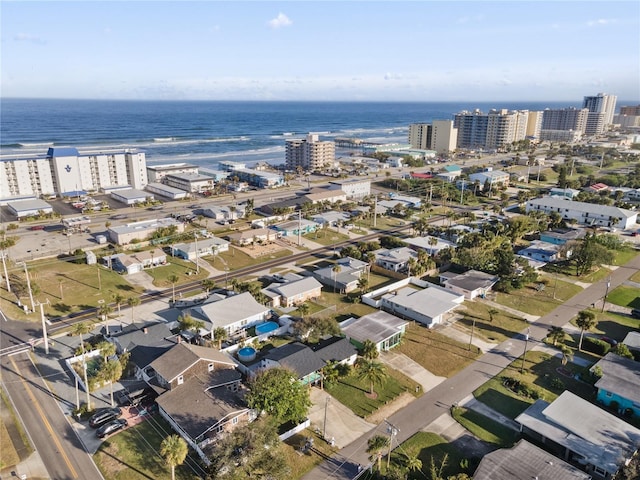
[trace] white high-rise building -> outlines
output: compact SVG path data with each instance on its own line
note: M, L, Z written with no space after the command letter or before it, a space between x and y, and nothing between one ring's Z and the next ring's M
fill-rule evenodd
M453 120L434 120L431 124L425 123L411 124L409 127L409 142L412 148L426 150L434 150L441 154L455 151L457 140L457 129L453 127Z
M599 93L594 96L584 96L583 107L588 110L587 124L585 130L585 134L590 135L594 135L601 134L605 130L607 126L612 124L616 106L617 96Z
M335 161L335 143L331 141L320 141L317 134L308 134L305 139L292 139L286 141L285 161L287 170L295 170L300 167L308 171L314 171L321 170L332 165Z
M30 156L12 156L0 157L0 199L5 200L16 198L38 197L44 195L61 195L82 190L87 191L98 191L105 188L126 187L141 189L148 183L145 154L134 150L79 153L76 148L58 147L50 147L46 155L34 157Z

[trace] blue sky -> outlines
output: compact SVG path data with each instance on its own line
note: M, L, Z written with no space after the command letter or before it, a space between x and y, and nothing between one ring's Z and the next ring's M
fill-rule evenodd
M280 2L258 1L109 1L38 2L1 0L1 97L133 99L380 101L536 100L581 101L583 96L606 92L625 100L640 100L640 1L470 2L448 1L300 1Z

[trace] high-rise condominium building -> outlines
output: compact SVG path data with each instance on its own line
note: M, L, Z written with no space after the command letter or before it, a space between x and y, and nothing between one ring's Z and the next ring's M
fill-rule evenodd
M584 133L587 124L588 108L578 109L574 107L568 107L570 108L556 109L546 109L543 111L542 124L542 131L547 130L567 130L578 131Z
M600 134L605 131L606 126L613 123L613 116L615 112L617 97L613 95L608 95L604 93L599 93L594 96L584 96L583 107L587 109L589 113L587 119L587 124L585 130L585 134L590 135L595 135Z
M287 170L295 170L300 167L308 171L312 171L321 170L331 165L335 162L335 143L331 141L319 141L318 134L308 134L306 138L302 139L292 139L286 141L285 161Z
M430 124L426 123L412 124L409 127L409 142L413 148L427 150L434 150L441 154L455 151L457 142L457 130L453 125L453 121L449 120L435 120Z
M529 111L509 111L505 109L491 110L487 115L478 110L472 112L464 111L455 115L454 122L454 127L458 129L457 147L462 148L487 148L498 149L504 146L526 138L528 116Z
M0 199L7 200L12 198L31 197L45 195L60 195L81 190L90 191L97 191L114 187L129 187L141 189L148 183L145 154L134 150L78 153L77 148L51 147L45 156L29 156L0 157Z
M636 116L640 116L640 105L636 105L638 106L621 106L620 109L620 115Z

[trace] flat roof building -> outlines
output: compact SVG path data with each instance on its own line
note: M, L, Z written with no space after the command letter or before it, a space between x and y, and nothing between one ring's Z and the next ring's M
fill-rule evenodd
M133 240L144 241L159 228L176 226L176 233L183 233L185 228L184 223L178 221L169 217L130 223L122 226L111 226L108 230L108 234L111 241L119 245L129 244Z

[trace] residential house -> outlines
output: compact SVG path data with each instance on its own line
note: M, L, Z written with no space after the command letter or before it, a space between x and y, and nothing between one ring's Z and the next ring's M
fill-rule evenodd
M542 212L548 214L555 212L559 214L564 220L574 220L581 225L607 227L613 227L623 229L632 228L635 226L637 218L637 212L613 206L588 203L569 200L561 197L542 197L527 201L526 213L535 212Z
M481 188L483 188L485 184L489 184L491 187L496 186L502 185L509 186L510 177L509 173L499 170L488 170L486 171L474 173L469 175L469 179L472 184L478 182Z
M124 245L130 243L134 240L141 241L145 240L160 228L164 228L175 227L176 234L184 232L185 227L184 223L169 217L159 219L147 220L130 223L120 226L112 226L108 228L107 232L110 240L117 245Z
M235 295L229 296L223 299L202 305L191 309L191 313L193 317L205 321L205 330L212 334L216 328L224 328L230 336L240 331L264 322L271 314L269 308L257 302L249 292L245 292Z
M213 205L207 205L195 210L194 213L208 217L218 221L234 221L244 217L245 213L243 208L232 206L221 206L211 204Z
M562 188L554 187L550 189L549 194L550 196L554 196L563 197L573 200L581 191L576 189L566 188Z
M484 298L487 294L498 281L499 277L476 270L470 270L461 274L457 274L450 272L444 272L440 274L440 283L446 289L460 295L464 295L465 299L472 300L477 297Z
M112 256L112 265L113 270L123 273L130 274L141 272L146 268L151 268L167 264L167 259L166 255L162 250L153 248L155 249L129 254L121 254Z
M143 372L146 367L156 359L162 355L177 343L177 338L171 331L165 322L160 323L139 325L140 324L131 324L126 326L119 332L111 335L109 339L116 347L116 352L120 355L128 352L130 355L130 363L135 366L135 376L139 379L143 379Z
M373 251L376 257L375 264L385 269L397 272L407 271L409 260L413 258L417 260L418 256L415 250L408 247L397 247L399 248L387 249L381 249Z
M229 241L214 237L210 238L202 239L198 241L187 243L179 243L171 246L171 251L173 256L192 261L205 256L216 255L229 250Z
M532 480L537 479L570 480L590 480L591 476L525 440L521 439L512 448L504 448L493 451L485 455L480 462L473 476L473 480Z
M321 226L339 226L345 223L348 223L351 217L348 213L344 212L334 211L329 211L318 214L312 216L312 220L317 223Z
M570 242L578 241L584 237L586 233L585 229L580 228L578 229L558 229L542 232L539 233L540 241L556 245L564 245Z
M298 235L303 235L315 232L320 226L317 222L304 219L298 219L271 226L270 228L282 237L294 237Z
M258 414L247 407L244 397L245 391L241 384L241 375L232 359L225 354L214 349L182 343L177 345L153 362L147 370L150 385L167 389L156 400L160 413L180 436L195 450L205 463L209 464L207 447L216 441L223 432L227 432L254 420Z
M565 391L551 403L539 399L515 419L521 426L521 431L549 451L565 461L578 466L596 479L610 479L637 451L640 440L640 430L599 407L568 391Z
M364 345L365 341L369 340L375 344L378 351L386 351L398 345L405 333L406 327L409 322L383 311L379 311L356 318L350 318L341 323L340 327L343 333L356 347L360 348Z
M462 172L461 166L453 165L446 165L443 167L443 171L439 172L435 177L445 180L450 183L456 181L457 178L461 176Z
M604 192L604 194L608 194L606 193L609 192L609 186L603 183L596 183L589 186L584 189L586 192L599 194Z
M357 358L358 353L354 345L350 342L348 338L342 337L331 337L322 339L311 347L318 357L326 363L335 362L339 364L350 365L354 365Z
M339 202L344 202L348 199L346 193L339 189L334 190L332 189L318 188L314 188L307 193L302 196L303 199L305 199L305 203L309 202L315 204L326 202L332 203Z
M454 249L458 246L454 243L434 236L426 236L422 237L416 237L403 239L405 243L411 246L412 248L425 250L430 255L435 256L442 250L446 248L452 248Z
M313 277L299 277L298 279L290 281L274 283L262 290L271 300L273 307L292 307L321 296L321 292L322 284Z
M622 343L627 346L632 353L636 352L640 353L640 332L628 332L624 339Z
M417 289L410 286L403 287L391 292L384 294L381 299L381 308L389 312L394 315L414 320L421 323L430 328L443 322L458 306L464 302L464 295L452 292L435 285L422 289Z
M558 261L563 257L562 246L535 240L526 247L517 251L517 255L540 262L545 262L545 263Z
M257 242L268 242L273 241L280 237L280 234L268 228L254 228L235 232L224 235L224 238L230 241L233 245L244 246Z
M318 269L313 272L314 277L323 284L328 286L343 293L348 293L358 288L358 281L368 267L367 263L350 257L347 257L336 260L336 265Z
M348 200L354 199L359 200L371 194L371 181L368 179L346 179L344 180L338 180L330 182L329 188L333 190L340 190L344 192Z
M299 342L292 342L270 350L260 361L260 369L279 368L285 368L293 371L300 382L311 385L319 381L322 377L321 369L325 366L325 362L309 347Z
M622 357L614 353L608 353L592 367L592 370L598 368L602 371L602 376L595 384L597 391L597 401L602 404L611 408L615 406L619 412L625 415L632 415L636 417L640 417L640 362Z

